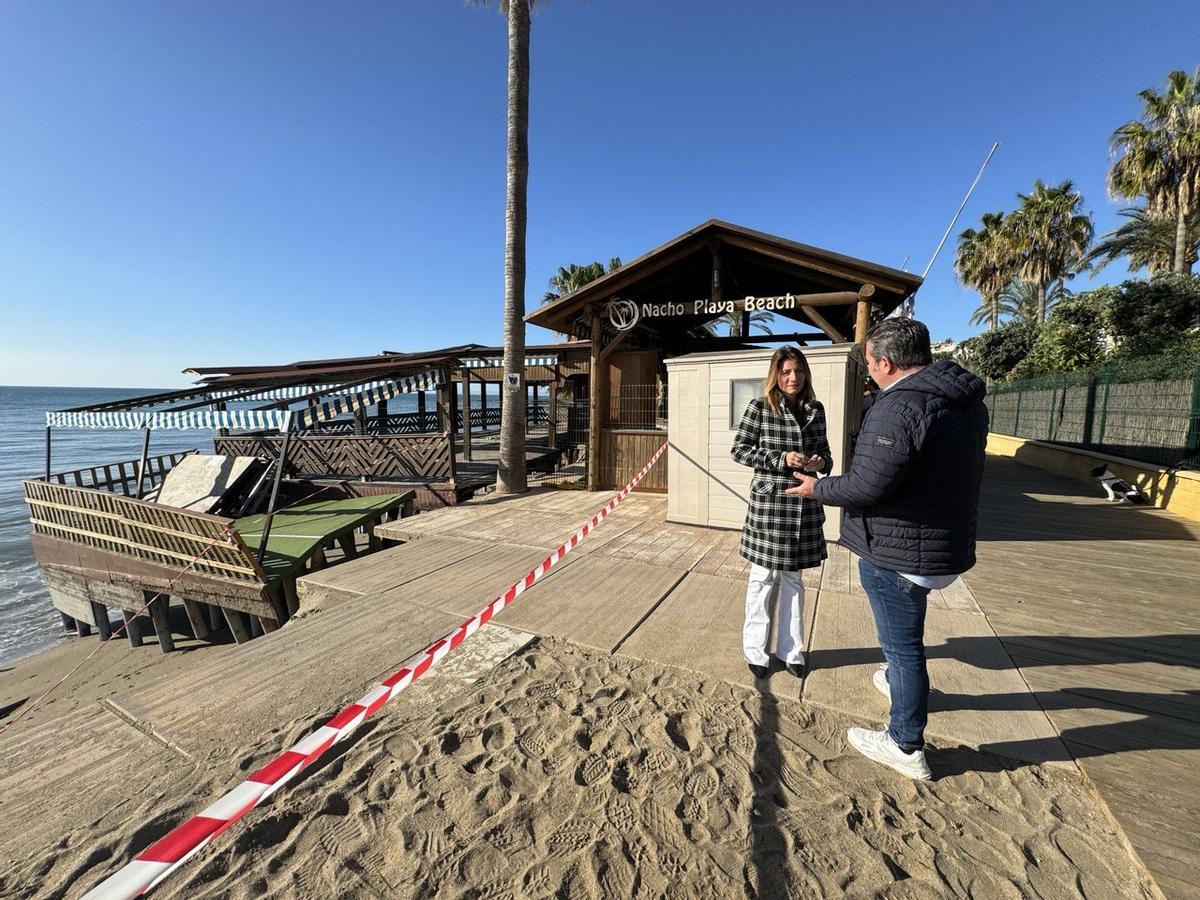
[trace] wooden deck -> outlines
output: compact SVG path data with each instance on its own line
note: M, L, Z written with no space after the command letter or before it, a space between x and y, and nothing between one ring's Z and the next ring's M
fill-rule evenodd
M1097 488L993 457L984 484L977 566L964 580L932 595L926 624L932 687L929 735L933 747L977 747L980 767L1002 758L1080 768L1091 781L1168 897L1200 894L1200 631L1195 612L1200 593L1200 527L1159 510L1104 503ZM636 494L575 553L503 615L502 624L693 669L747 685L751 682L740 657L740 627L747 565L737 553L738 534L666 524L664 498ZM461 612L500 591L529 564L568 536L608 494L536 492L522 497L489 499L388 525L391 535L411 542L393 551L396 571L434 551L447 563L435 574L387 590L425 592L433 604ZM886 719L886 704L868 682L880 654L852 555L835 546L822 569L806 571L808 675L803 684L777 670L768 690L871 721ZM380 586L365 580L381 558L308 578L301 591L342 599L373 594Z
M1156 510L1104 504L1094 488L994 458L986 479L977 568L965 580L932 595L927 623L931 678L930 759L936 775L1041 763L1083 772L1091 781L1168 897L1196 896L1200 869L1200 632L1194 610L1200 587L1196 527ZM481 496L468 503L389 523L380 533L407 543L301 578L299 618L246 648L211 648L212 663L118 692L102 704L98 746L117 767L126 754L166 748L186 764L232 746L248 746L288 720L316 721L493 598L578 528L611 495L540 488L518 497ZM753 683L741 660L740 631L747 565L737 553L738 533L667 524L662 495L635 493L580 546L498 618L496 631L555 635L603 650L689 668L747 686ZM765 691L830 707L865 724L883 722L888 706L868 681L880 655L852 556L833 547L824 567L805 572L808 677L802 682L777 669ZM84 797L90 790L119 797L107 770L80 772L51 761L60 718L39 719L7 736L0 749L62 770ZM470 655L474 640L490 642L490 627L457 652ZM63 808L58 825L82 814Z
M1071 480L1005 459L990 458L981 513L978 566L965 579L1039 706L1048 715L1070 754L1094 783L1163 891L1174 898L1200 896L1200 606L1200 526L1161 510L1104 503L1097 485ZM953 702L978 714L1002 714L1029 702L1029 694L1018 694L987 707L962 696ZM998 752L1021 754L1028 748L1009 737L989 745ZM959 637L949 648L955 653L970 640Z

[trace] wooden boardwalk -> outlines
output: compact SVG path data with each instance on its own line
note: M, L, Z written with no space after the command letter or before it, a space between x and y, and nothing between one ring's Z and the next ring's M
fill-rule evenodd
M977 567L965 578L1001 642L1069 751L1095 785L1164 892L1171 897L1200 897L1200 606L1200 526L1157 509L1104 503L1098 485L1074 481L1005 459L989 458L981 515ZM1029 701L1029 695L1018 695L984 706L964 697L954 701L983 715L1006 714ZM1020 755L1028 748L1010 737L989 745L997 752ZM951 653L970 640L961 637L951 642Z
M1161 511L1104 504L1095 489L1001 459L988 461L977 567L963 581L932 595L927 623L931 678L930 759L936 775L1040 763L1081 769L1091 780L1168 897L1196 896L1200 867L1200 635L1193 609L1200 594L1199 529ZM85 796L118 804L122 783L111 775L129 755L165 754L181 768L152 789L174 797L192 767L232 746L276 745L269 728L288 722L314 723L501 592L579 527L611 495L540 488L518 497L481 496L470 502L390 523L382 533L406 543L301 578L299 618L244 648L213 648L207 664L118 691L102 702L103 718L88 720L51 715L5 737L0 749L75 785L78 803L58 810L55 829L83 816ZM497 631L555 635L598 649L674 665L747 686L755 684L741 660L740 634L747 565L737 553L739 534L666 523L664 496L635 493L579 547L499 617ZM832 708L863 724L884 722L888 707L869 682L880 656L853 557L835 546L823 567L805 572L808 676L802 682L777 669L764 691ZM66 743L85 741L92 749L82 770L55 755L67 721L75 723ZM28 809L9 804L9 825Z
M926 627L932 687L929 737L934 746L966 745L989 753L976 759L982 767L1004 758L1083 769L1153 875L1169 896L1200 895L1200 628L1194 611L1200 595L1200 527L1158 510L1104 503L1098 488L993 457L984 484L977 566L964 580L932 595ZM738 534L667 524L663 498L636 495L553 574L506 613L506 624L750 683L740 656L741 609L747 566L737 553ZM776 671L768 690L871 721L886 718L886 705L869 684L869 674L880 658L853 557L836 547L822 569L806 571L808 672L804 685ZM417 557L449 540L488 543L501 558L505 542L543 552L555 546L608 495L564 492L489 501L393 524L394 535L413 542L392 552ZM485 586L495 593L520 565L509 565L489 583L461 583L465 595ZM458 577L453 567L442 571L438 597L455 593ZM355 569L345 567L320 577L354 576ZM537 615L520 610L521 604L543 607ZM569 580L564 573L591 557ZM463 612L486 592L455 608Z

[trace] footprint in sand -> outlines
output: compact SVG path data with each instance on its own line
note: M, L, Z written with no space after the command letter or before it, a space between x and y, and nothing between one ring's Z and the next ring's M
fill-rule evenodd
M648 773L655 776L661 776L674 770L676 766L675 756L668 751L656 748L649 748L645 753L641 761L641 767Z
M577 781L585 787L593 787L607 778L611 770L610 762L604 755L593 753L586 757L579 767L577 774Z
M572 854L580 851L591 845L594 839L595 831L591 824L582 820L574 820L565 824L547 838L546 845L551 855L556 856L563 856Z
M667 734L679 748L686 751L697 751L701 746L701 721L699 715L693 711L689 710L675 716L669 717L667 725Z
M607 810L607 820L616 830L620 834L625 835L631 832L640 819L640 810L636 803L628 796L622 794L618 794L610 800Z
M707 800L714 796L719 785L719 779L716 770L710 765L706 763L697 767L685 778L684 787L686 794L700 800Z

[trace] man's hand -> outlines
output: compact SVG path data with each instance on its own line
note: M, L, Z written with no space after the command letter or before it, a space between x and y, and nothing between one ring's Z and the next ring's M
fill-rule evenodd
M795 469L803 469L815 472L819 472L824 467L825 461L819 454L815 454L807 455L798 451L790 451L785 454L785 465L790 468Z
M796 472L793 477L800 482L799 485L786 489L783 493L793 496L805 498L811 498L814 493L814 485L818 482L816 478L805 474L801 472Z

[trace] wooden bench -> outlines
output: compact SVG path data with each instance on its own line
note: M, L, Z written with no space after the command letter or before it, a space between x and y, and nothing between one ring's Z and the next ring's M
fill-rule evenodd
M26 480L25 489L34 531L31 540L55 607L84 636L95 626L103 639L109 637L108 607L120 608L126 620L128 640L137 647L144 637L138 615L155 594L163 592L146 610L164 653L174 648L168 616L170 596L180 598L194 637L203 638L224 621L238 643L278 628L297 608L296 577L329 564L326 552L338 546L347 559L359 554L354 535L361 530L368 536L368 550L381 546L373 527L384 522L414 513L414 492L300 503L276 512L261 565L257 557L263 516L234 519L180 510L101 491Z

